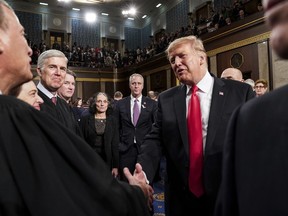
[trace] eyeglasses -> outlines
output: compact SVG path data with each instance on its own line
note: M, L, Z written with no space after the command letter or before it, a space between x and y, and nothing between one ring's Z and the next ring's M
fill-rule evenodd
M255 89L260 88L261 89L266 87L264 86L256 86L254 87Z

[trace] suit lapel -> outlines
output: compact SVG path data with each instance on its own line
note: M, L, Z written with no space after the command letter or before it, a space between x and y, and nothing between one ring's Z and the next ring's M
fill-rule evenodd
M187 126L186 113L186 85L180 85L177 92L174 96L174 111L175 111L179 129L181 138L183 141L185 151L187 154L189 153L188 140Z
M125 109L127 110L126 114L127 112L127 117L132 125L133 123L131 117L131 112L130 103L131 97L129 96L130 97L126 97L125 100L126 100L125 103Z
M145 115L145 110L148 104L147 105L147 101L146 97L142 96L142 99L140 109L140 113L139 118L136 125L138 125L141 121L142 120L144 115Z
M215 137L218 125L220 124L221 119L224 108L225 101L229 93L225 88L225 83L220 79L216 77L214 77L214 83L213 88L211 105L210 109L208 125L206 141L205 152L209 151L209 149L211 149L213 141Z

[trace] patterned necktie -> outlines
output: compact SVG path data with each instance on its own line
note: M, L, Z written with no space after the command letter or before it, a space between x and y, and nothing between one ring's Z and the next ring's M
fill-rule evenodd
M51 99L54 104L56 105L57 101L57 97L53 96Z
M139 100L135 99L134 101L133 112L133 122L134 126L136 126L139 116L140 112L139 107L137 101Z
M198 88L195 84L192 88L192 92L191 96L190 101L187 120L188 138L190 149L189 180L189 189L196 197L200 197L204 193L204 189L202 180L203 162L203 144L202 129L201 114L199 98L196 94Z

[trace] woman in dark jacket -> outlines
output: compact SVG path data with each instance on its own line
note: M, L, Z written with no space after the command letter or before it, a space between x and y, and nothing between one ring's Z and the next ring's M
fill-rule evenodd
M101 156L111 170L113 176L118 177L119 157L119 152L118 148L119 138L119 133L117 129L117 123L113 115L109 115L107 111L109 104L108 97L105 92L100 92L95 94L89 108L90 114L81 118L80 125L84 138L89 145Z

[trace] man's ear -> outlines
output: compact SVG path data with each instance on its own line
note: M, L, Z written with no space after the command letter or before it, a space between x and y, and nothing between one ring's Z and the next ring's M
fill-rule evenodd
M36 71L37 69L37 73L39 76L40 78L42 76L42 72L40 68L37 67Z
M200 55L200 65L203 65L205 62L205 58L207 58L203 55Z

